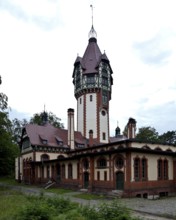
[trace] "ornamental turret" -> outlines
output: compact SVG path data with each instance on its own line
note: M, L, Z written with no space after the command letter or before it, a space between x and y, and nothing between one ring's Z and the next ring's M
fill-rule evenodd
M81 132L84 137L89 138L89 131L92 130L93 132L93 139L96 139L98 142L107 143L109 142L109 102L111 99L111 89L113 82L112 75L112 71L108 57L105 53L102 54L97 43L97 34L92 24L91 29L89 33L89 37L88 44L83 57L77 57L74 64L73 76L74 92L75 97L77 100L77 130Z

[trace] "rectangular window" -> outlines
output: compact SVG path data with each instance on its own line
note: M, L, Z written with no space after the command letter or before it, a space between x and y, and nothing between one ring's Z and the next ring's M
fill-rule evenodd
M50 178L50 168L51 167L47 166L47 178Z
M108 102L108 92L104 90L103 90L102 94L102 98L103 104L107 104Z
M158 160L158 179L162 179L162 160Z
M82 99L80 97L80 104L82 104Z
M102 134L102 139L105 140L106 140L106 133L104 131Z
M65 178L65 165L63 163L61 172L62 178Z
M88 76L87 79L87 84L91 85L95 84L95 77L93 76Z
M69 164L68 167L68 179L72 179L72 164Z
M100 171L97 171L97 179L99 182L100 178Z
M104 86L108 86L108 78L103 76L102 79L102 85Z
M164 173L163 171L164 175L164 179L167 180L168 178L168 161L166 160L164 160L164 171L163 169Z
M79 173L80 167L78 162L77 165L77 179L79 179L80 171Z
M94 101L93 100L93 96L91 94L90 96L90 102Z
M146 180L147 178L147 160L146 159L142 159L142 180Z
M41 177L44 178L44 166L42 166L41 169Z
M140 159L138 158L137 157L134 161L134 177L135 181L139 181L140 179Z
M104 171L104 181L107 181L107 171Z

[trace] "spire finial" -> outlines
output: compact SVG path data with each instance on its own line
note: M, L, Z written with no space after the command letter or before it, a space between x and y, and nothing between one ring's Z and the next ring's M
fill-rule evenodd
M91 4L90 6L92 10L92 25L91 29L89 33L89 39L93 38L96 39L97 38L97 34L93 26L93 5Z
M90 5L92 12L92 27L93 25L93 5L92 4Z

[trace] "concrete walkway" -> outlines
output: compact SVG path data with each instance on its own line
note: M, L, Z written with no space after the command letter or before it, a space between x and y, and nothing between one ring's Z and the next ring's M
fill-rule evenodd
M130 209L133 210L133 215L139 217L144 220L165 220L176 219L176 197L166 197L156 200L151 200L140 198L129 198L131 199L124 198L120 199L121 203L123 204ZM112 201L108 199L96 200L86 200L74 197L74 196L83 192L81 192L75 191L77 192L72 192L59 195L54 193L49 192L46 190L42 188L22 186L12 185L10 185L0 182L0 186L7 186L14 190L20 191L25 194L28 194L39 195L43 194L47 196L56 196L64 198L67 198L74 202L76 202L83 205L88 205L95 206L103 202L104 202L108 203Z

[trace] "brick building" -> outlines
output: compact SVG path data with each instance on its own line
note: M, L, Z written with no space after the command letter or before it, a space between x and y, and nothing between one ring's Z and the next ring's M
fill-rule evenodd
M23 129L21 143L21 153L20 157L16 159L16 180L22 179L26 184L43 184L47 182L51 179L56 182L55 186L58 186L80 190L83 189L90 191L103 192L117 192L124 196L139 196L146 197L150 195L169 195L175 193L176 189L176 148L171 145L141 142L135 139L136 119L130 118L126 126L127 130L126 136L120 134L119 126L116 129L116 133L114 137L110 137L109 132L109 103L111 99L111 94L113 82L112 74L113 74L109 59L105 53L102 54L97 42L97 36L93 25L90 30L88 44L83 57L77 57L74 63L74 67L73 74L74 94L77 101L77 129L75 132L74 113L74 109L71 108L67 110L68 116L68 124L67 129L56 128L49 124L47 120L47 113L44 111L43 126L29 124Z

